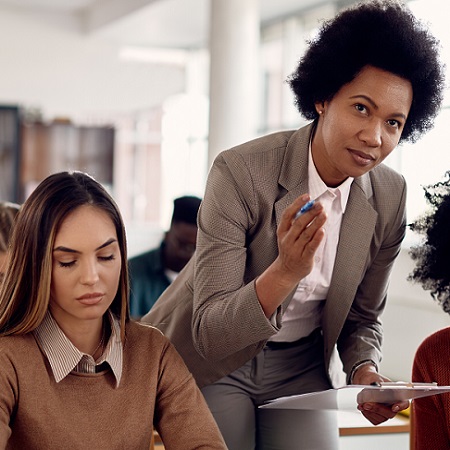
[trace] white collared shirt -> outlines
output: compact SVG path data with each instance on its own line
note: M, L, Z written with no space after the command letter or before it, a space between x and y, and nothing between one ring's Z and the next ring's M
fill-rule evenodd
M108 316L111 327L111 334L106 347L100 359L96 362L92 356L78 350L67 337L61 329L48 310L43 321L33 332L41 348L48 360L57 383L64 379L70 372L89 373L95 373L97 366L106 361L111 368L116 380L116 387L118 387L121 379L123 358L123 348L121 340L119 320L109 311Z
M282 327L278 333L269 340L280 342L291 342L308 335L321 324L322 311L330 284L336 255L342 218L346 208L353 178L349 177L339 186L335 188L328 188L318 173L313 161L310 144L308 164L308 172L309 194L312 199L318 199L323 206L327 216L327 220L324 226L325 235L315 255L315 262L311 273L300 281L296 291L282 318Z

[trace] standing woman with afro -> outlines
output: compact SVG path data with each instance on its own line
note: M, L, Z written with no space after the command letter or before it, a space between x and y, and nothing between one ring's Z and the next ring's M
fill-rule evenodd
M212 166L198 217L197 249L191 261L143 320L156 325L172 340L196 378L230 450L324 448L328 450L338 448L338 426L329 412L263 409L257 407L277 397L314 392L349 383L366 385L387 380L378 370L382 354L383 329L380 318L386 303L389 277L405 233L405 179L382 163L401 141L413 142L431 127L441 105L444 85L443 68L439 60L439 44L402 1L368 1L344 10L322 25L289 80L300 114L311 122L300 129L274 133L221 152ZM363 415L374 424L382 423L409 405L404 402L392 405L369 403L358 405ZM296 213L311 200L315 200L313 207L303 214Z

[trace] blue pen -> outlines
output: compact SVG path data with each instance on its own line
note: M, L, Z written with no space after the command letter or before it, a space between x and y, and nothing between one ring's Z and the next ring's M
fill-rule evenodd
M302 206L296 214L294 218L294 220L295 220L303 214L310 210L313 206L315 202L315 200L310 200L303 206Z

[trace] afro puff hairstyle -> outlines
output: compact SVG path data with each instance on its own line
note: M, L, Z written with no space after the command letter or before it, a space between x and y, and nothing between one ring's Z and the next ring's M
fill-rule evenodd
M411 248L410 255L417 264L407 280L421 283L425 290L430 290L432 296L441 306L445 312L450 313L450 270L448 262L450 251L450 171L447 171L445 180L429 186L424 187L426 200L431 207L430 211L409 225L410 229L424 236L423 242Z
M332 19L323 23L316 38L308 42L309 48L301 59L296 70L287 80L295 96L295 104L302 115L309 120L318 118L315 103L331 100L342 86L352 81L363 68L368 65L393 73L411 82L413 91L413 101L400 141L414 142L424 133L433 127L434 119L438 113L442 102L444 89L444 67L439 58L439 42L402 2L394 0L375 0L367 2L362 2L339 13Z

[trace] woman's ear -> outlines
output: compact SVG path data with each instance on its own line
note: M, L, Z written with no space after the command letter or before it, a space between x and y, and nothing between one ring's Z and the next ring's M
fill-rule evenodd
M325 107L324 102L315 102L315 108L319 116L323 114L324 110Z

